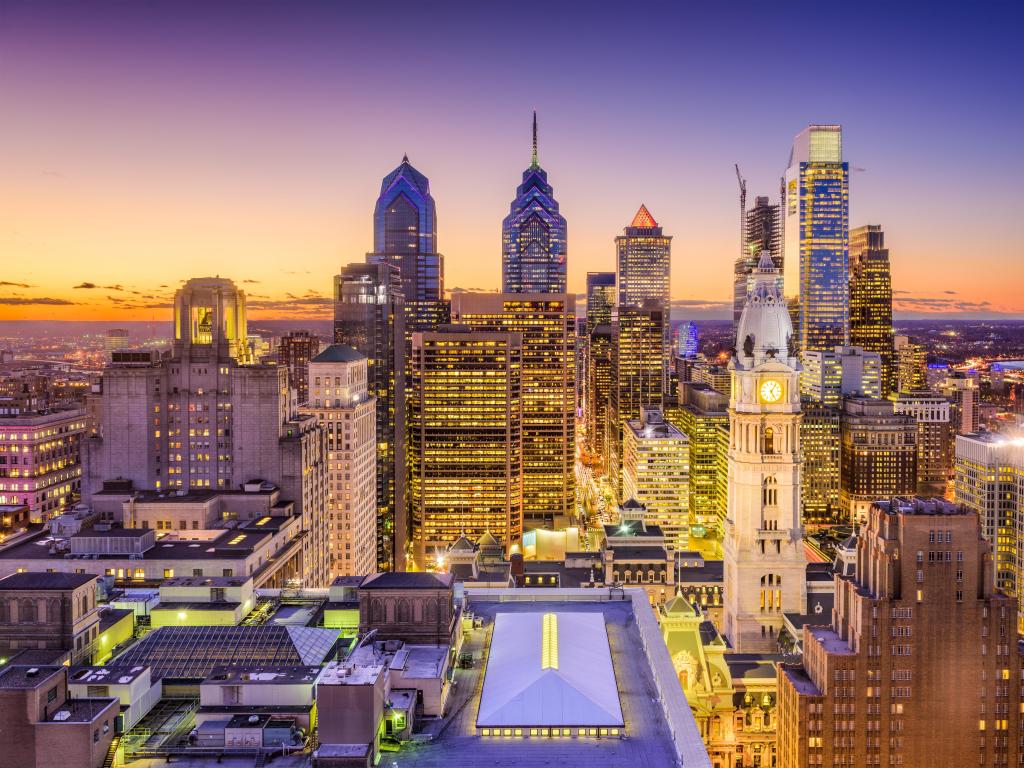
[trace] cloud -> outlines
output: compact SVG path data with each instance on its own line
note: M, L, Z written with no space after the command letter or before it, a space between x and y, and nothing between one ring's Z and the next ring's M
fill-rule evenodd
M98 287L96 284L89 282L84 282L72 287L75 289L94 289Z
M36 286L24 283L5 281L0 281L0 287L8 287L31 288Z
M671 302L671 309L691 309L714 310L721 310L732 309L733 305L731 301L726 301L703 299L676 299Z
M261 282L260 280L252 279L244 279L240 281L243 283L254 284L256 284Z
M94 289L101 288L106 290L135 292L134 291L130 291L120 284L108 285L101 286L91 282L83 282L72 287L75 289Z
M980 311L991 311L991 301L983 301L977 302L962 300L953 300L941 297L902 297L894 300L894 310L901 311L944 312L955 311L959 312ZM948 291L944 293L956 293Z
M43 305L60 306L75 305L78 303L63 299L48 297L0 297L0 305Z
M334 302L333 298L320 296L305 296L303 297L293 296L289 294L290 298L277 300L271 299L266 299L246 302L249 308L265 310L268 309L280 309L297 310L308 309L313 307L332 306Z
M948 295L953 295L957 294L957 291L951 290L947 290L942 293L944 293Z

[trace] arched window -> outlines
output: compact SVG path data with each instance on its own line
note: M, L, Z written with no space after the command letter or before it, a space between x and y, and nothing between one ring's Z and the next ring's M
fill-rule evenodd
M371 601L370 622L376 624L385 622L384 606L382 601L378 598Z
M769 476L764 478L762 485L762 502L763 506L776 506L778 502L778 485L775 476Z
M774 429L771 427L766 427L763 434L763 445L762 452L765 454L775 454L774 437Z

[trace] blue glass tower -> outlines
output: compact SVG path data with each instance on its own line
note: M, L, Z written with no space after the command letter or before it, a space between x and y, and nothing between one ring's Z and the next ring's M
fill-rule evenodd
M567 244L566 221L560 213L545 171L539 166L537 146L537 119L534 111L533 122L533 148L531 165L523 172L523 180L511 205L510 214L503 220L503 260L502 265L503 293L564 293L566 289L566 262Z
M842 133L839 125L812 125L796 136L785 177L784 239L787 292L792 292L795 283L799 289L799 311L798 334L800 351L830 351L836 346L849 344L849 167L842 159Z
M680 357L687 358L692 358L696 357L699 349L698 327L694 321L688 321L679 329L678 344L678 353Z
M415 331L434 330L439 323L446 322L443 297L444 285L443 256L437 252L435 203L429 191L429 179L411 165L406 154L399 166L384 178L374 212L374 252L366 256L369 263L389 263L399 268L407 318L406 329L409 334Z

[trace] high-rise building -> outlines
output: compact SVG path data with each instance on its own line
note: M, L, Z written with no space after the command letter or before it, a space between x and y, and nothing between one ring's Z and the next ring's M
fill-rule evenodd
M609 477L617 503L622 503L622 440L626 421L640 417L643 405L659 407L663 404L664 388L664 327L667 319L659 303L650 302L644 307L625 305L618 307L618 317L613 325L612 370L612 386L608 412L608 457Z
M855 575L836 577L833 619L830 626L804 626L802 662L778 667L778 760L785 768L814 768L818 766L1007 766L1019 763L1021 666L1012 599L992 590L990 546L980 538L977 515L942 500L894 498L875 502L857 540Z
M921 391L928 388L926 379L927 361L927 352L923 346L912 341L909 337L902 335L894 336L894 344L896 360L896 391L905 392Z
M247 345L245 296L229 279L197 278L188 281L175 295L173 349L163 357L155 352L115 352L111 365L104 369L101 387L98 434L85 440L83 498L87 502L111 480L143 492L232 490L257 478L276 485L304 519L303 564L306 585L320 587L329 583L325 506L326 432L313 416L290 413L286 370L281 366L253 364L251 348Z
M952 458L954 445L949 400L929 391L897 393L893 399L894 413L910 416L917 426L917 495L945 497L952 470Z
M800 363L795 354L787 352L792 329L785 300L777 285L778 270L766 250L754 271L755 284L748 296L737 330L737 350L730 363L733 379L729 404L728 503L724 539L724 578L728 587L724 592L723 630L738 653L770 651L776 648L786 613L805 614L807 606L806 567L800 509Z
M842 130L840 125L810 125L796 136L785 175L784 230L786 281L787 293L799 292L799 348L801 353L812 350L831 350L836 346L849 344L849 166L842 158Z
M279 339L278 348L278 362L288 370L288 386L296 392L298 405L306 404L308 397L308 362L319 353L321 348L320 338L314 333L306 330L288 332Z
M377 514L376 491L377 457L376 424L376 398L368 391L368 359L364 354L347 345L333 344L312 358L308 364L309 400L303 411L315 415L327 431L327 511L331 578L369 574L377 571Z
M804 369L801 379L801 389L803 394L813 401L832 407L838 407L843 397L851 396L871 398L875 399L881 397L883 377L883 365L881 356L876 352L867 351L859 347L845 346L827 350L809 350L803 355Z
M871 504L877 499L913 495L917 486L917 426L910 416L895 413L893 403L887 400L860 398L848 398L844 400L841 420L841 439L840 504L847 519L856 523L864 523Z
M587 385L585 391L586 421L586 445L588 452L597 457L601 469L606 468L608 448L606 442L608 431L606 427L608 416L609 400L613 384L612 357L614 334L611 325L603 324L595 327L590 335L588 347Z
M474 540L489 532L508 551L522 539L523 517L522 333L475 330L467 326L445 325L435 332L418 332L413 335L409 427L411 516L413 525L413 564L417 568L440 566L437 559L463 534Z
M851 230L849 236L849 262L850 344L880 354L883 369L882 396L887 397L896 389L896 374L892 311L892 291L889 252L884 243L884 233L879 225L867 225Z
M113 328L106 331L104 342L105 349L108 361L114 351L116 351L127 348L130 344L130 335L128 329L118 328Z
M586 322L585 333L588 337L598 325L609 325L612 321L613 309L616 303L616 278L615 273L607 272L588 272L586 286Z
M955 494L957 503L978 514L982 535L994 550L993 586L1018 600L1018 629L1024 632L1024 588L1021 555L1024 527L1020 512L1024 501L1024 440L994 433L981 433L955 436Z
M679 357L691 359L696 357L699 352L699 340L698 327L694 321L686 321L681 327L679 331L677 352Z
M334 341L355 348L367 357L369 371L368 390L376 399L377 479L376 497L377 503L378 567L382 570L402 570L409 530L406 490L406 397L405 314L399 267L387 264L355 264L346 265L335 279Z
M545 170L539 165L537 145L537 119L534 111L533 122L533 148L530 166L524 171L522 183L517 189L509 214L503 221L502 291L506 293L566 293L567 232L566 221L560 212Z
M523 512L527 528L555 528L567 525L574 514L575 496L575 317L574 297L569 294L508 294L463 292L452 295L452 321L483 331L521 333Z
M635 499L646 507L644 522L659 526L664 533L667 545L678 551L687 549L689 542L689 439L675 426L666 420L661 408L642 408L641 418L628 420L624 434L623 497Z
M835 524L840 513L840 408L825 405L805 397L802 402L802 417L800 425L800 443L802 460L801 497L801 513L804 524Z
M447 310L444 300L444 257L437 252L437 224L435 203L430 193L428 179L411 165L407 156L403 156L401 164L383 179L374 212L374 252L367 255L367 263L385 263L398 266L405 305L407 335L416 330L429 330L446 321Z
M86 426L86 412L79 407L63 410L0 416L0 506L9 507L27 505L32 522L45 522L79 497L82 481L82 442Z
M957 373L947 377L945 381L939 385L939 391L947 397L952 403L952 418L954 431L958 434L968 434L977 433L980 427L980 415L981 409L980 392L976 378Z
M680 385L679 406L668 418L688 437L690 451L689 462L690 475L689 506L691 519L713 533L721 530L724 524L727 500L725 475L727 471L726 454L719 446L728 446L728 395L714 390L706 384L684 382Z
M744 212L743 253L734 266L734 287L733 320L734 324L738 323L748 293L753 288L752 273L757 264L762 250L768 250L779 271L779 286L782 290L783 261L782 244L782 223L780 219L780 205L769 203L769 198L765 196L757 196L754 207Z
M655 307L661 310L663 321L663 348L661 372L664 382L663 387L667 386L671 349L670 324L670 308L671 236L664 235L662 228L642 204L628 227L624 228L624 234L616 237L618 303L621 311L621 307Z

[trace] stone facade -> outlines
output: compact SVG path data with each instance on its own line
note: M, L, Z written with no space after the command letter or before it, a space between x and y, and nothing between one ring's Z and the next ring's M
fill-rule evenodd
M21 572L0 580L0 648L5 656L11 651L23 649L55 649L71 651L72 663L91 663L96 639L99 633L99 613L96 601L96 577L80 574L66 574Z
M456 627L457 614L452 589L453 577L449 574L411 573L378 573L366 577L359 586L360 636L374 629L378 640L398 639L411 644L451 644Z

